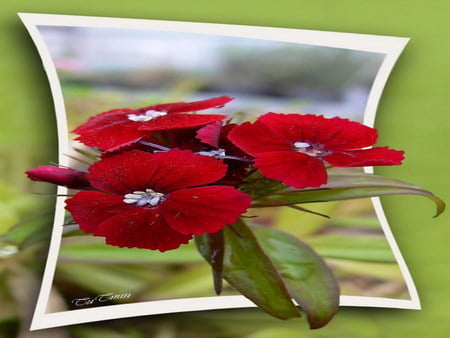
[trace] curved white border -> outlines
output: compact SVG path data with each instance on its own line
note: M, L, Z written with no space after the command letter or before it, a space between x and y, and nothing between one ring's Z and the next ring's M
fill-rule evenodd
M68 154L68 135L63 95L56 70L46 45L36 27L40 25L53 26L102 27L132 29L141 29L188 32L202 34L210 34L297 43L379 53L386 55L372 86L365 113L364 124L374 126L376 110L384 87L396 61L410 39L395 37L294 29L215 24L115 18L19 13L20 17L30 34L38 50L48 77L54 102L57 119L59 150L59 163L67 165L68 159L64 154ZM46 267L38 300L31 325L32 330L104 320L166 313L254 307L257 306L243 296L232 296L189 298L115 305L53 313L45 313L54 275L62 234L64 215L63 199L58 198L56 206L54 225ZM411 276L390 229L378 198L372 198L375 209L385 235L401 270L412 300L402 300L385 298L352 296L340 296L340 306L380 307L391 308L420 309L420 301ZM59 187L58 194L65 194L67 189ZM371 168L365 168L365 172L373 172Z

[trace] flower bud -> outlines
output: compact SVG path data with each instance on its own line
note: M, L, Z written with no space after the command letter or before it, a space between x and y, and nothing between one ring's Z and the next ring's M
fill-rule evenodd
M25 172L31 180L36 181L41 181L64 186L74 189L82 189L89 188L90 184L86 177L86 173L70 169L56 167L54 166L40 166L34 169L30 169Z

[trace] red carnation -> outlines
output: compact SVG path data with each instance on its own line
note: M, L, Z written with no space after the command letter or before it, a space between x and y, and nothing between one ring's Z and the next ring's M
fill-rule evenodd
M379 147L368 149L360 149L375 144L378 136L377 130L361 124L337 117L328 119L322 116L313 115L283 114L269 113L261 116L254 124L247 122L235 128L228 136L231 141L247 153L255 157L255 166L267 177L278 180L295 188L317 187L327 182L326 162L335 167L347 167L401 164L403 157L403 151L392 150L386 147Z
M118 148L135 143L143 137L150 136L153 131L195 127L200 126L224 119L226 115L186 114L187 113L213 108L219 108L233 99L226 97L218 97L206 100L191 102L182 102L162 104L144 107L139 109L117 109L101 113L92 117L86 122L72 131L80 136L76 139L88 146L97 147L103 150L110 150L114 148Z
M84 232L105 237L107 244L123 247L137 247L164 251L176 248L180 245L189 241L193 235L217 232L227 225L232 224L250 205L251 201L247 195L229 186L208 185L222 178L226 171L226 165L212 158L194 154L187 150L174 149L170 151L152 154L138 150L129 151L108 157L92 165L87 176L92 186L101 191L83 191L68 199L66 208Z
M37 181L41 181L59 185L74 189L85 189L90 187L89 182L86 177L86 173L66 168L61 168L53 166L39 166L36 168L27 170L25 172L31 180Z

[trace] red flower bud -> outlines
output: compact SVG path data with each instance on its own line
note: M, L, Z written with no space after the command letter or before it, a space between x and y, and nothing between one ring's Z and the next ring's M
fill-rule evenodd
M86 174L82 172L70 169L56 167L54 166L40 166L34 169L30 169L25 172L31 180L36 181L41 181L64 186L75 189L82 189L89 188L90 184L86 177Z

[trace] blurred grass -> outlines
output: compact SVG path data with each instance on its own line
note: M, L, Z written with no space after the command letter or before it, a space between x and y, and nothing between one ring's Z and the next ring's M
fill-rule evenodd
M50 197L39 196L32 193L53 194L55 189L47 185L34 185L25 178L24 171L35 166L57 160L55 124L55 118L51 102L51 95L47 84L39 85L32 81L16 81L16 79L44 78L44 74L39 57L27 34L16 18L12 19L1 10L2 39L0 39L0 49L3 55L0 65L0 71L3 79L0 83L0 92L2 99L2 110L0 114L0 287L0 337L10 338L28 331L29 320L33 309L44 263L48 238L50 234L53 215L54 199ZM11 45L16 50L26 51L11 57Z

